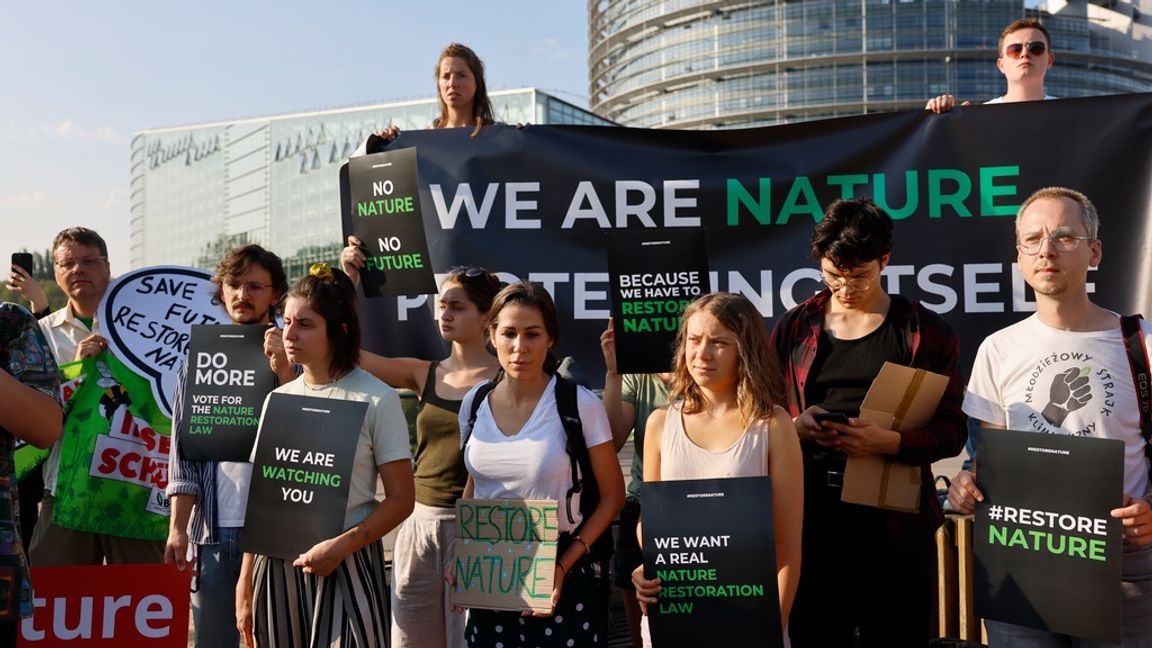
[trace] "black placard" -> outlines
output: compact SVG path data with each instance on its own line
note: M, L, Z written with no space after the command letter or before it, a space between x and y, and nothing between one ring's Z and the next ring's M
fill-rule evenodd
M646 230L617 232L607 238L608 260L616 350L617 371L621 373L654 373L670 371L674 344L681 313L692 300L709 291L707 244L704 230L700 229L654 231Z
M343 236L355 235L362 241L367 263L360 276L366 297L430 293L436 293L436 285L430 260L420 201L416 148L406 148L350 158L347 174L341 173L341 181L347 178L348 188L342 191Z
M279 393L271 393L262 419L254 455L252 480L249 492L243 537L243 551L292 560L319 542L337 535L343 531L355 451L368 406L366 402L319 398Z
M259 422L260 410L267 395L276 385L276 376L271 370L263 349L265 327L244 325L198 325L192 327L188 353L183 412L185 424L179 436L183 458L196 461L249 461Z
M770 477L648 482L642 488L643 557L646 576L662 578L659 604L647 606L653 646L663 648L747 645L751 637L757 646L782 647L775 555Z
M1124 442L1117 440L1001 430L982 431L977 482L985 501L977 504L974 531L974 595L977 616L1105 642L1118 642L1121 637L1121 524L1108 513L1123 504Z

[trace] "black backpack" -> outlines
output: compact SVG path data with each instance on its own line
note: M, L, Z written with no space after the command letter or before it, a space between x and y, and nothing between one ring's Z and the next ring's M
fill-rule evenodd
M572 495L580 493L580 510L582 517L581 526L592 514L600 502L600 493L593 470L579 414L577 384L557 374L555 388L555 395L558 413L566 433L566 450L570 460L572 479L572 486L566 494L564 508L570 523L575 523L571 508ZM614 549L610 528L606 530L591 544L589 554L583 558L599 565L599 573L602 583L607 586L610 560ZM464 433L462 448L466 445L471 436L480 406L495 387L497 381L488 381L479 387L471 403L467 427ZM558 557L567 545L558 547ZM573 535L579 534L580 526L573 530Z

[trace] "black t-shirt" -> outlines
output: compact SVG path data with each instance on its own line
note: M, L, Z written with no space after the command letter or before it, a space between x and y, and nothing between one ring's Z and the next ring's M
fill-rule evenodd
M842 411L851 416L858 416L860 407L873 381L886 361L907 365L911 363L911 352L904 338L904 332L893 322L890 312L882 324L875 330L861 338L852 340L837 339L826 330L822 331L817 347L817 352L805 389L805 401L811 405L819 405L828 410Z

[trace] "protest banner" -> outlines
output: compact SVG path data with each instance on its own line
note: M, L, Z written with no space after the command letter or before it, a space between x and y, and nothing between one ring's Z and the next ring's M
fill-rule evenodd
M31 577L35 585L32 617L21 620L17 647L66 648L79 645L97 648L186 648L188 644L189 589L192 569L180 571L172 564L141 564L135 565L73 566L65 567L32 567Z
M276 376L271 370L263 349L265 326L219 325L194 325L191 330L184 402L185 429L179 435L183 457L196 461L249 461L259 422L259 411L267 395L277 384Z
M310 397L272 392L269 396L262 416L252 459L253 468L242 542L246 552L292 560L321 541L334 537L342 532L348 502L349 484L356 449L368 406L367 402Z
M57 526L93 533L144 540L162 540L167 537L169 505L165 492L168 481L168 462L170 450L170 422L154 399L152 385L107 351L82 361L61 365L65 420L60 442L60 461L56 484L53 520Z
M453 604L463 607L520 611L550 611L557 550L557 502L548 500L513 500L459 499L456 504L456 537L452 571L453 579L451 598Z
M174 266L155 266L130 271L112 281L98 307L97 316L111 351L135 372L151 381L154 397L165 416L171 418L171 400L174 393L181 362L186 358L191 325L229 323L229 318L220 305L211 300L216 287L211 283L211 273L198 269Z
M618 373L657 373L671 370L673 348L681 314L692 300L708 291L708 262L706 238L703 229L669 230L644 230L619 232L607 238L609 280L611 288L617 369Z
M467 262L499 271L503 280L527 279L542 283L556 298L563 334L557 353L574 356L590 377L604 374L598 347L575 342L597 339L609 315L609 279L604 263L604 236L626 231L706 228L709 242L709 289L746 294L769 322L822 288L817 265L811 256L811 233L830 201L843 197L871 197L894 217L896 246L882 279L887 292L919 300L948 321L964 340L979 340L1035 311L1034 299L1015 267L1013 216L1024 199L1038 188L1061 184L1084 192L1096 203L1103 220L1108 262L1088 274L1093 300L1119 312L1150 312L1152 272L1143 242L1152 238L1152 208L1145 191L1152 178L1152 94L1132 94L1056 101L964 107L941 115L922 110L873 114L745 130L683 131L581 126L485 127L473 138L470 129L405 130L402 146L417 146L421 196L433 267L440 269ZM445 348L433 323L435 298L427 294L368 300L361 306L365 349L390 355L441 357ZM963 365L969 368L978 344L963 344ZM1069 128L1089 122L1094 128Z
M979 449L979 470L976 481L985 498L976 505L974 540L974 596L977 616L1103 642L1121 641L1121 524L1108 513L1122 505L1123 489L1124 443L1119 440L1004 430L983 430Z
M647 607L654 648L694 648L705 645L724 646L744 645L754 636L758 645L782 647L773 524L771 482L770 477L645 482L642 493L643 556L645 577L662 579L658 604Z
M360 275L365 296L417 294L433 292L437 289L430 260L420 199L417 166L417 152L414 147L350 158L347 173L341 173L341 182L347 180L348 186L341 194L349 199L342 207L344 237L355 234L364 244L365 266Z

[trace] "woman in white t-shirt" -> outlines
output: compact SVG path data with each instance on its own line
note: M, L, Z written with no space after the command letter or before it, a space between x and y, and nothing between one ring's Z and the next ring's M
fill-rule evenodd
M404 520L413 510L414 486L407 426L396 391L358 367L360 331L353 285L345 273L317 263L288 293L284 311L284 347L289 361L302 367L302 375L273 392L364 402L369 404L357 443L349 486L343 534L320 542L291 561L246 553L237 587L237 626L247 644L265 646L333 646L371 648L388 645L389 600L381 538ZM382 484L387 499L376 501L377 484ZM277 433L261 428L261 436Z
M591 562L585 559L591 546L608 527L623 506L623 480L606 414L598 398L586 388L578 388L577 403L593 474L601 499L587 519L582 519L578 492L565 504L572 486L571 464L566 449L567 436L558 412L555 395L555 357L552 350L558 338L558 319L552 297L539 285L520 281L498 292L489 312L491 339L504 374L479 406L470 434L467 430L477 387L466 395L461 405L460 425L465 439L465 461L469 476L463 497L489 499L541 499L557 501L561 512L557 517L561 538L556 562L550 612L532 614L471 608L464 636L470 646L565 646L603 646L607 639L606 615Z
M773 527L775 534L778 595L784 642L788 646L786 625L799 581L801 536L803 515L803 462L799 442L791 417L780 406L782 383L779 366L770 350L762 317L748 298L736 293L710 293L690 304L682 316L674 359L674 373L669 408L658 409L649 416L645 431L643 473L644 483L671 480L772 476ZM632 572L637 598L644 607L658 602L660 579L646 580L642 565ZM642 627L646 645L650 645L646 620Z

